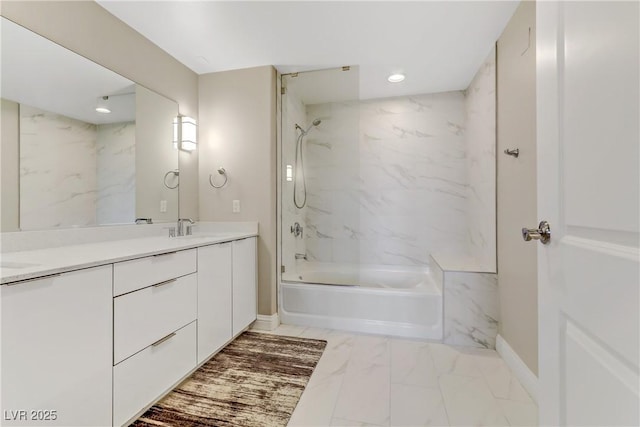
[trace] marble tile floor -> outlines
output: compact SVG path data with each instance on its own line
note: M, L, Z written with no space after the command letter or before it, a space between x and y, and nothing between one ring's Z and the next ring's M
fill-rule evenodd
M281 325L271 333L327 340L328 344L289 422L289 427L317 426L537 426L537 406L497 353L492 350L458 347L431 342L391 337L355 334L341 331Z

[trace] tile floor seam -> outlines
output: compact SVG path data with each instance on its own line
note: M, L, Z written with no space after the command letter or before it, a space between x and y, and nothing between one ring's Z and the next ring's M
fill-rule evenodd
M349 366L349 362L350 362L353 350L353 345L349 345L348 356L346 359L344 372L341 376L340 386L338 389L337 396L332 409L330 419L330 424L332 421L335 417L335 413L342 388L344 387L344 382ZM328 344L328 339L327 342Z
M333 405L329 419L330 424L333 424L333 419L335 418L334 414L338 403L338 399L340 395L340 390L341 392L344 382L344 375L345 377L344 373L341 377L340 382L340 386L336 395L336 398L333 404Z
M444 397L444 395L439 379L441 375L436 366L435 360L433 354L431 344L428 344L428 352L430 357L433 364L436 375L436 381L438 385L438 390L440 394L442 405L443 406L448 426L451 426L451 423L449 413Z

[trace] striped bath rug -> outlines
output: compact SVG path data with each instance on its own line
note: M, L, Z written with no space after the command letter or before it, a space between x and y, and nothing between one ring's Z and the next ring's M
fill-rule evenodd
M267 427L286 426L309 379L326 346L326 341L250 332L245 332L199 369L164 398L143 414L132 426L139 427L226 426L249 427Z

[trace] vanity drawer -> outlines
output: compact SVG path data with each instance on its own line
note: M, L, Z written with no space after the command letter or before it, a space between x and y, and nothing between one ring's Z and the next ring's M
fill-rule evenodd
M113 425L118 427L122 425L172 387L196 366L196 323L195 321L174 332L176 334L156 345L149 346L132 357L113 367Z
M196 249L189 249L191 250L178 251L117 263L114 264L114 276L113 283L114 297L140 289L171 279L196 272L197 258Z
M197 315L197 280L196 273L120 296L114 299L114 365L196 319Z

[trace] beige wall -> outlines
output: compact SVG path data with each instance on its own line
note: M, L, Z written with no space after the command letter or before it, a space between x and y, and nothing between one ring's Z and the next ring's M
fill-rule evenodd
M162 95L178 102L180 113L198 119L198 75L192 71L101 7L93 1L2 1L0 13L5 17L37 33ZM181 181L180 190L181 215L197 217L198 209L198 193L197 189L198 163L197 154L180 152Z
M258 221L260 236L258 240L258 313L269 316L277 311L276 276L276 130L275 122L276 106L275 86L276 72L271 65L261 67L200 75L199 89L200 137L200 187L200 219L211 221ZM219 166L225 167L228 175L228 184L219 190L209 186L209 174L217 175L216 170ZM232 213L232 200L240 200L241 213ZM220 177L216 175L216 182L220 184Z
M522 1L497 43L497 137L498 161L497 182L498 198L497 202L498 234L498 275L500 299L500 334L534 373L538 372L537 259L537 244L530 242L524 242L520 231L522 227L536 228L538 221L536 215L536 94L535 2ZM516 158L503 154L506 148L519 148L520 156Z
M0 164L0 178L1 194L0 207L1 231L17 231L19 228L19 219L17 207L19 203L19 151L18 147L19 133L19 105L14 102L2 99L1 102L1 131Z

